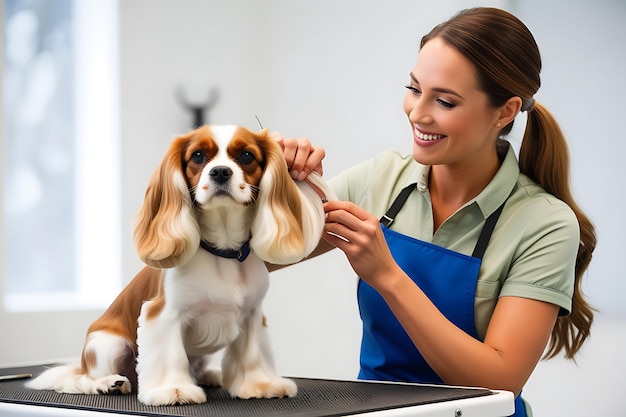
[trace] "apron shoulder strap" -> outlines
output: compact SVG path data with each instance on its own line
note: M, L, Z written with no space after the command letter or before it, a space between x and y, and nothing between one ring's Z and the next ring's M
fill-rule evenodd
M398 195L388 210L380 219L380 223L386 227L390 227L398 213L415 187L416 187L417 183L412 183L404 188Z
M506 202L506 201L487 218L484 225L476 245L472 254L472 256L477 258L482 259L486 250L488 244L497 222Z

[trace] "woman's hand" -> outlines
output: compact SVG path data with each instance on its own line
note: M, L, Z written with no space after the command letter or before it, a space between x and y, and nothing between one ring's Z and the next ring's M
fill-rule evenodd
M353 269L359 277L375 288L384 283L389 284L388 280L382 277L389 277L391 272L398 272L399 268L392 256L385 239L378 219L365 210L350 202L336 201L328 201L324 206L327 217L323 236L326 241L340 249L345 253Z
M283 150L286 162L292 178L301 181L305 179L313 170L319 174L323 175L322 161L325 156L325 150L321 147L314 147L308 139L304 138L285 138L278 132L273 132L269 135L276 140Z

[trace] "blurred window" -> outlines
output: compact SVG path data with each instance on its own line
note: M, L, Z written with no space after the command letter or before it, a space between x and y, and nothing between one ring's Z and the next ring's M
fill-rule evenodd
M1 154L2 177L2 223L4 253L0 254L5 308L10 311L28 311L98 307L107 304L120 285L119 202L119 134L118 111L117 2L109 0L5 0L3 19L4 60L1 67L3 111Z

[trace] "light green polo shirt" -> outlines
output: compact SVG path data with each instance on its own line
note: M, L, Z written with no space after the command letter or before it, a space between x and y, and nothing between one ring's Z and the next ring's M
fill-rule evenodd
M459 209L433 233L433 217L428 185L429 166L420 165L410 155L403 156L393 151L388 151L343 172L329 181L339 199L353 202L379 218L385 213L403 188L412 183L418 183L390 228L397 232L471 256L486 218L506 200L506 204L493 233L480 268L475 300L475 320L478 333L483 340L498 297L513 296L545 301L560 306L562 315L570 312L574 285L574 267L580 239L578 221L569 206L548 193L519 171L519 166L512 148L506 143L501 167L489 185L475 198Z

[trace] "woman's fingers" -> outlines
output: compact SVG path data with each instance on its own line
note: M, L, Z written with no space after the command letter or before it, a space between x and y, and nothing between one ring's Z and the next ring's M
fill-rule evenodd
M325 156L325 150L320 147L314 147L307 138L285 138L278 132L273 132L269 135L276 140L283 150L286 162L292 178L302 181L313 171L317 172L318 174L323 175L322 161Z

